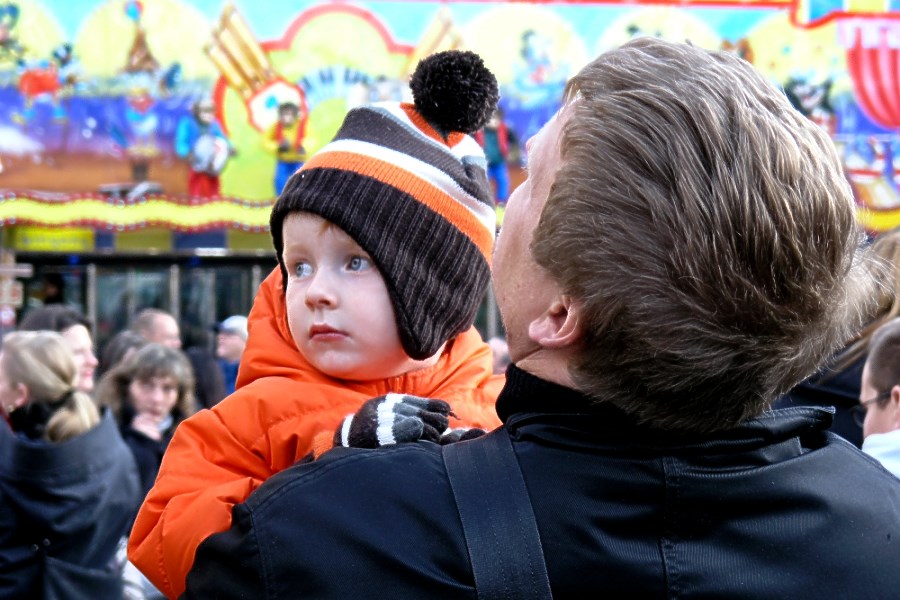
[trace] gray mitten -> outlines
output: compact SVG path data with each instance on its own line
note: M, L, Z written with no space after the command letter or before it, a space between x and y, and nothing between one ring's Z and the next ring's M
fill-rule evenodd
M400 443L428 440L436 443L440 442L442 433L448 428L451 409L449 404L441 400L435 400L400 394L393 393L371 399L365 402L357 413L348 415L335 433L334 446L362 448L373 448Z

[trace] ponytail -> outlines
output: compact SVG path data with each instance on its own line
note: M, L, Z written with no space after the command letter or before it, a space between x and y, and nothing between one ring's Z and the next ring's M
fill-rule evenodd
M68 393L69 397L63 406L59 408L47 422L44 437L48 441L57 443L62 442L82 434L91 429L98 424L100 419L99 412L92 399L83 392L73 390Z
M29 391L29 403L10 413L10 422L15 430L56 443L63 442L86 432L98 424L100 419L98 410L90 397L75 389L78 374L71 351L60 334L49 331L17 331L9 334L3 338L1 367L11 385L23 384Z

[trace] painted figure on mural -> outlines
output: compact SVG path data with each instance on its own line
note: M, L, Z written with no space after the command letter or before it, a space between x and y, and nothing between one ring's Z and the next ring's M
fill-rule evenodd
M559 102L568 71L568 66L556 60L552 54L553 40L545 33L534 29L530 29L522 33L521 40L520 53L521 61L517 68L516 81L516 87L521 97L523 106L537 106L550 101Z
M27 126L36 116L36 104L49 104L52 109L52 117L54 121L61 122L67 120L67 112L60 101L62 97L71 95L81 75L80 65L74 56L72 45L67 43L54 48L49 59L43 59L27 61L19 60L20 73L17 87L23 102L22 111L12 113L12 120L20 125Z
M824 129L829 135L834 136L837 131L837 121L834 109L831 103L831 90L833 82L830 78L815 83L811 77L796 76L791 78L784 86L785 93L794 107L807 117Z
M24 54L24 49L19 42L16 27L20 14L20 10L17 4L12 3L8 3L0 7L0 60L14 62L18 62Z
M526 139L536 133L555 113L561 101L563 88L570 69L560 52L560 43L557 32L545 27L534 26L524 30L518 35L519 53L514 59L512 80L505 85L503 90L504 104L508 119L516 123L518 130Z
M193 105L191 116L186 116L179 121L175 136L175 154L189 163L188 192L190 196L203 198L220 196L220 187L219 176L234 151L221 126L215 118L215 104L210 98L203 98Z
M509 195L510 188L509 171L509 164L517 164L520 160L520 150L518 138L513 129L507 125L503 119L503 110L498 107L493 113L490 119L481 131L477 132L475 138L484 150L488 166L488 175L495 192L495 198L498 203L505 203Z
M306 159L307 153L303 144L305 135L306 121L306 113L298 104L291 102L285 102L278 105L278 118L275 124L266 132L263 143L266 149L277 156L275 171L274 182L275 195L279 195L288 179L294 172L302 166Z

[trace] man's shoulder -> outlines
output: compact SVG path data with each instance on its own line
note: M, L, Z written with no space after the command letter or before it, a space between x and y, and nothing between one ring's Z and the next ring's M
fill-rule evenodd
M372 450L337 448L311 463L296 464L269 479L244 502L234 507L232 529L205 542L209 551L218 543L218 555L252 562L246 575L255 594L261 586L270 590L271 597L330 597L474 598L464 592L471 579L465 541L452 493L444 471L440 445L420 441ZM214 562L204 563L214 577L222 577ZM196 565L203 565L204 547L200 547ZM441 569L435 570L431 561L441 564Z
M414 496L440 494L450 491L439 445L428 442L417 442L373 449L346 448L338 447L326 453L314 462L296 464L266 481L246 502L246 507L255 513L278 512L281 506L301 503L319 507L326 511L331 509L321 500L325 496L349 498L361 494L377 496L380 502L385 502L392 497Z

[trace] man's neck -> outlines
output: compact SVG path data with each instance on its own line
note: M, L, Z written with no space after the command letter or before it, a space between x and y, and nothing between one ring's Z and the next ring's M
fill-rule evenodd
M529 355L516 362L516 366L534 376L547 381L573 389L577 389L569 368L572 358L568 353L546 350L540 350Z

